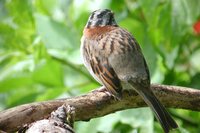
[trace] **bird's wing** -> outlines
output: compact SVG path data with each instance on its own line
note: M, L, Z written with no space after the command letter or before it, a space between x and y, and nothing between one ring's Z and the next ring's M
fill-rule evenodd
M96 41L87 40L85 37L83 41L82 39L83 44L82 47L82 52L85 66L87 67L93 77L102 84L106 87L106 88L111 94L119 99L121 98L121 93L122 87L119 79L117 75L112 67L109 63L108 60L108 56L106 53L102 52L101 53L99 52L101 49L100 42Z
M119 98L121 98L121 91L122 89L119 78L117 76L114 70L109 64L107 59L103 60L98 59L98 57L92 57L94 58L90 60L90 62L92 70L96 76L100 79L103 84L111 94Z

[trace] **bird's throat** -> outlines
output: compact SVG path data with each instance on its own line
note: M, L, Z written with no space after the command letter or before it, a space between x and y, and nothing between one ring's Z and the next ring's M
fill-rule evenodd
M92 38L90 39L95 38L99 36L107 33L115 29L117 27L115 26L107 26L99 27L101 26L97 27L93 27L87 28L84 29L83 34L86 38Z

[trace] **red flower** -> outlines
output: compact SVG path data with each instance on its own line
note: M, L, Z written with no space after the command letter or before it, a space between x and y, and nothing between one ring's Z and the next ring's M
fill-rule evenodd
M200 33L200 20L198 21L193 25L193 29L196 34L199 35Z

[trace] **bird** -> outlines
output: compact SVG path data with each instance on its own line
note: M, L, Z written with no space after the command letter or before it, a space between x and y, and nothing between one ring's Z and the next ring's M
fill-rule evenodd
M165 133L167 133L172 129L178 128L178 126L174 119L170 115L165 108L156 97L150 87L150 75L149 70L141 49L138 43L131 33L124 29L119 26L115 20L114 14L111 10L107 9L99 9L94 11L93 11L89 17L87 22L84 28L83 33L81 40L81 47L80 47L82 59L85 66L96 81L103 85L106 89L106 91L117 99L122 99L122 91L126 89L126 88L130 88L137 92L141 96L145 102L151 109L154 113L156 118L160 123Z

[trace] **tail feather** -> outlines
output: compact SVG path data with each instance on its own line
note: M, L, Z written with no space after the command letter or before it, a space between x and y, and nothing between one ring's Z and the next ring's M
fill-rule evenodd
M165 132L166 133L170 132L168 131L174 128L176 128L179 126L176 123L164 107L158 100L153 93L151 94L147 94L143 95L144 97L145 102L148 104L155 114L155 115L157 119L161 124L161 125L163 128Z
M134 87L139 94L141 95L144 100L153 111L157 119L160 123L162 127L165 132L165 133L169 133L169 129L170 130L174 128L177 128L178 126L171 116L170 115L165 108L159 101L154 94L149 88L141 87L137 87L137 89L134 83Z

